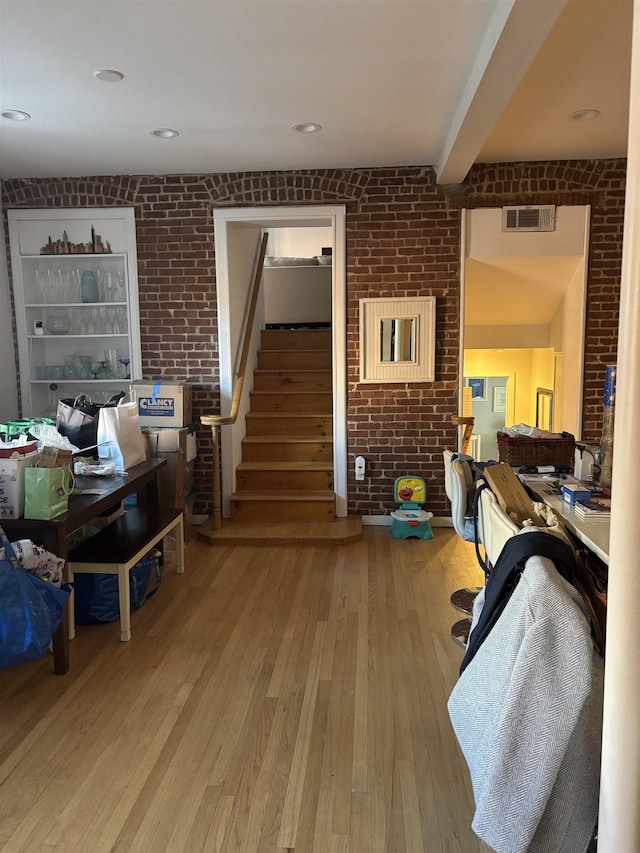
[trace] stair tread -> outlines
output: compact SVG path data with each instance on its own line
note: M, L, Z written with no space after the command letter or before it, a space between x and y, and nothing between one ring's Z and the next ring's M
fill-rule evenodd
M290 418L294 417L299 418L307 418L332 417L331 412L323 413L295 412L283 412L281 411L273 412L268 411L262 412L248 411L245 417L257 417L264 418L266 417L281 418L285 417Z
M243 442L256 444L283 443L311 443L315 444L320 443L333 443L333 436L313 436L289 434L270 434L268 435L247 435L243 438Z
M331 374L331 367L324 368L320 367L306 368L293 366L295 367L254 368L254 373L259 374L269 373L288 374L305 373L303 374L314 373L318 373Z
M274 545L286 543L335 544L356 541L362 537L362 518L350 517L348 518L339 518L329 522L265 522L259 523L223 522L221 530L215 530L211 522L198 529L198 538L213 544L249 544Z
M274 501L299 502L325 500L329 500L333 501L335 494L333 490L326 490L302 491L287 489L286 491L278 490L245 490L235 493L231 496L231 500L267 500Z
M303 461L269 460L271 461L250 461L238 463L237 470L252 471L250 470L263 471L322 471L333 471L333 464L325 462Z

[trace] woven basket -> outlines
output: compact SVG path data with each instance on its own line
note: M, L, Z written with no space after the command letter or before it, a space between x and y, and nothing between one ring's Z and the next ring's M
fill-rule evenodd
M513 467L519 467L525 465L563 465L572 466L574 459L575 437L569 433L563 432L561 438L552 439L548 438L512 437L505 433L497 432L497 439L499 454L499 461L504 462Z

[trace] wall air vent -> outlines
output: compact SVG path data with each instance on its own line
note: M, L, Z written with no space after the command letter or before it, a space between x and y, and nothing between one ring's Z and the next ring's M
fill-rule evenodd
M555 217L556 209L554 205L529 205L525 206L503 207L502 232L524 231L533 232L549 232L555 230Z

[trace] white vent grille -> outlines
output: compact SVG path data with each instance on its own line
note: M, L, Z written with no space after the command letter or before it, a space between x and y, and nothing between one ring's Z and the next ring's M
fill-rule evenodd
M520 207L503 207L502 231L514 231L547 232L555 230L555 205L528 205Z

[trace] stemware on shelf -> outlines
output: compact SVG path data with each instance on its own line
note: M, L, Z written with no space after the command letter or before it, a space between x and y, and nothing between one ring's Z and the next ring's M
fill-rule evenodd
M105 365L104 361L92 361L91 364L90 370L94 380L98 380L100 374L104 371Z

